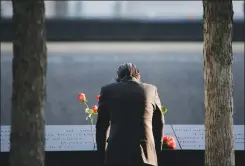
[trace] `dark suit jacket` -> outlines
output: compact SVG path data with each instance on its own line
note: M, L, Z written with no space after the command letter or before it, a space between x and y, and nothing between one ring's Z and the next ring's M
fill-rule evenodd
M101 95L99 103L98 116L96 127L96 135L97 149L100 155L104 160L105 164L114 165L132 165L147 164L157 166L157 155L161 150L161 145L163 134L163 128L164 122L161 110L161 104L156 87L150 84L142 83L133 78L117 83L112 83L101 88ZM109 137L106 136L110 125Z

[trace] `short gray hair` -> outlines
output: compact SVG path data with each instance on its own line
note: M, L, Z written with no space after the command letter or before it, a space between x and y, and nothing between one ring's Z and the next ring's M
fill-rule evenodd
M125 77L136 77L136 79L139 75L139 71L136 66L135 64L130 63L126 63L121 65L120 65L117 70L118 79L121 79Z

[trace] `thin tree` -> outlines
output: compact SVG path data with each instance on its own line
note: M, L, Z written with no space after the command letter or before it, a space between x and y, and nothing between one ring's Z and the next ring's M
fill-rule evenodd
M233 123L233 87L232 64L233 59L232 50L232 40L233 18L233 11L232 0L203 0L204 18L204 70L205 116L205 166L235 166Z
M10 139L11 143L10 148L10 166L44 166L45 152L44 148L45 144L44 128L45 124L44 111L45 86L47 58L46 46L45 19L45 9L44 0L12 0L13 10L13 32L14 36L13 41L13 50L12 73L13 80L12 87L12 110L11 134Z

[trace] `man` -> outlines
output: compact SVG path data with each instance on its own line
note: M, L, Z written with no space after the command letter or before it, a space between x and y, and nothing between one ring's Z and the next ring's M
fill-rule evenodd
M118 76L117 83L112 83L101 88L101 94L99 103L97 124L96 125L96 134L97 148L101 158L106 165L113 166L144 166L148 165L157 166L158 162L157 157L161 150L161 144L163 136L163 127L164 123L160 100L155 86L140 82L140 75L139 71L134 64L128 63L119 66L117 73ZM109 137L107 139L107 133L110 125Z

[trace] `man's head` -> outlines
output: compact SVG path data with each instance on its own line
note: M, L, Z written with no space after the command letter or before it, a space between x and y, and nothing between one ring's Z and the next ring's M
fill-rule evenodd
M124 64L123 64L118 67L117 74L118 78L117 79L118 82L124 78L127 77L132 77L138 79L136 80L140 80L140 75L139 71L136 66L137 65L135 65L131 63L126 63Z

